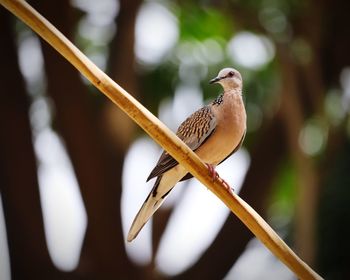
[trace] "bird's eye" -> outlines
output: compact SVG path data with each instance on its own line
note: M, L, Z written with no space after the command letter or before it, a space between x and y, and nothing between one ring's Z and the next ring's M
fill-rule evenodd
M233 77L235 73L232 71L231 70L228 74L229 77Z

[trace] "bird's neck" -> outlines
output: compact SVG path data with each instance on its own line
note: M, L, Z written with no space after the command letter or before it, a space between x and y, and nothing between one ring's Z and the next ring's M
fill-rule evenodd
M227 89L224 90L225 94L229 95L233 94L231 95L235 95L242 96L242 87L236 87Z
M212 103L214 105L222 105L223 102L228 99L242 99L242 89L240 88L235 88L226 91L218 96Z
M221 105L223 101L224 95L224 93L220 94L212 103L212 105Z
M237 89L233 89L229 91L226 91L213 102L212 109L214 113L218 120L224 121L231 124L234 128L240 127L242 133L245 128L246 124L246 114L242 97L242 91ZM230 130L230 134L234 132Z

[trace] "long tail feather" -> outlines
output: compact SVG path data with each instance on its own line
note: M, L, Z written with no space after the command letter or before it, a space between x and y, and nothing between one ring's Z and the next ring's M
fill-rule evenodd
M161 196L157 195L157 190L159 185L161 181L162 176L159 176L156 181L155 184L152 189L148 196L144 202L141 208L137 214L132 224L127 237L127 241L130 242L137 237L137 236L141 230L151 217L157 210L162 204L166 196L170 191L171 189L165 194Z
M163 174L157 177L157 179L152 189L135 218L129 231L127 239L130 243L137 235L150 218L157 210L162 204L169 193L180 179L184 177L187 172L181 165L177 165Z

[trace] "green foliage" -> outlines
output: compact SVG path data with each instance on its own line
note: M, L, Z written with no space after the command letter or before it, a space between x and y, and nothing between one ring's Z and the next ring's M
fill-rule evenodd
M160 101L166 97L173 95L178 79L177 71L178 71L177 67L171 63L167 62L155 68L151 71L147 72L141 74L142 79L143 91L148 94L143 95L144 100L142 100L145 105L154 113L156 113L158 108Z
M270 199L269 205L271 205L269 213L271 218L279 223L275 226L285 226L286 222L290 221L293 215L296 201L297 191L297 172L292 164L289 161L282 166L274 185ZM280 223L282 220L282 224Z
M209 7L199 7L196 5L189 3L188 4L182 5L179 9L179 14L178 16L180 32L180 40L190 40L195 39L200 40L204 40L211 37L229 39L232 34L233 30L233 25L229 17L225 15L220 11L216 9Z

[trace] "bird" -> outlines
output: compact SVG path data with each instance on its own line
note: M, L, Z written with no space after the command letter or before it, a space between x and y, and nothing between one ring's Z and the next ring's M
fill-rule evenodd
M179 127L176 134L184 143L196 153L207 166L214 179L218 175L215 170L215 167L237 151L241 146L245 137L246 131L246 113L244 103L242 96L242 87L243 83L241 74L235 68L225 68L220 70L217 76L208 82L211 84L220 84L223 89L223 93L218 96L214 101L196 111L185 120ZM170 155L164 150L156 164L146 181L156 178L154 185L136 216L131 226L126 240L130 242L135 239L144 226L162 204L173 188L178 182L189 179L193 176Z

